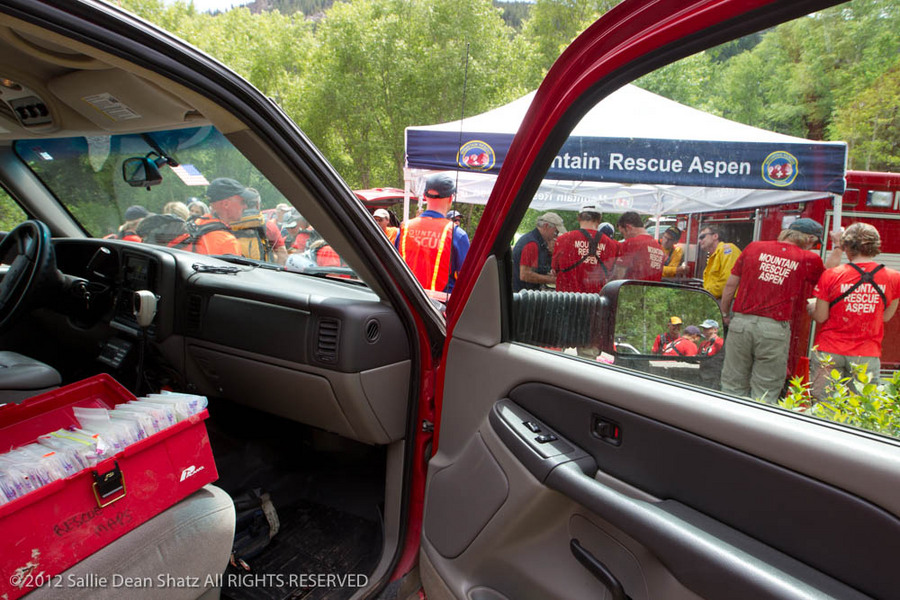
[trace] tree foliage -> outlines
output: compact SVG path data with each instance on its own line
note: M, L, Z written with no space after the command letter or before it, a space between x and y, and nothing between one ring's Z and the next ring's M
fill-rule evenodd
M27 219L27 216L18 204L0 187L0 231L8 232L21 222Z
M489 0L436 1L432 0L358 0L352 3L334 5L316 31L316 43L301 120L304 129L332 160L353 186L368 187L401 181L405 126L449 121L460 118L465 103L465 114L475 114L506 102L527 91L517 82L516 65L522 47Z
M351 0L334 3L329 0L263 0L218 14L200 13L187 1L166 5L160 0L117 0L122 5L205 50L241 74L274 99L295 119L352 186L401 186L404 127L448 121L493 108L535 88L563 49L598 17L617 4L617 0L538 0L532 4L468 0L453 4L445 0ZM814 139L847 140L851 167L866 169L900 168L900 133L895 114L898 103L900 0L856 0L694 55L637 80L639 85L669 98L724 117L779 132Z
M522 35L529 47L528 53L523 57L524 68L520 67L520 72L528 78L527 83L530 88L536 87L540 81L565 48L592 23L619 2L619 0L537 0L532 8L530 16L523 26Z

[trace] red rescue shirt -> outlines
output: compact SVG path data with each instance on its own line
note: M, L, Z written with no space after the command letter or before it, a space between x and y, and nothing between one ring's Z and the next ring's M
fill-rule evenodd
M808 286L815 285L824 268L821 258L812 252L786 242L770 241L757 241L749 244L741 254L730 273L741 278L733 308L733 312L765 317L780 321L791 321L796 310L802 307Z
M818 327L815 343L820 351L847 356L881 357L884 332L883 312L887 305L900 296L900 272L883 268L874 274L874 283L880 287L886 298L886 305L871 284L864 283L838 303L830 307L828 319ZM849 265L845 264L836 268L825 270L814 290L815 297L830 303L860 279L860 274ZM866 272L870 272L878 266L877 262L855 263Z

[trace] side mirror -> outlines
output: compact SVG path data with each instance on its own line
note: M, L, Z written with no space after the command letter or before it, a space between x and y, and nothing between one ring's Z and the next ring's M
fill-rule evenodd
M615 364L707 387L717 388L724 354L722 347L725 335L719 305L713 296L701 288L674 284L627 280L611 282L601 292L610 303L608 329L612 339L605 340L608 349L615 357ZM706 336L713 334L722 339L714 342ZM678 322L670 327L673 316ZM704 329L699 326L705 323L710 325Z
M144 187L148 189L151 187L162 183L162 176L154 160L147 157L133 157L125 160L122 165L123 177L126 183L133 187Z
M677 317L681 322L677 329L679 335L684 336L687 329L696 328L707 320L716 321L716 325L721 325L722 319L718 304L713 296L701 288L675 284L628 280L610 282L601 292L610 302L610 329L613 343L623 348L616 354L648 356L663 354L658 350L653 350L654 343L658 335L668 331L671 317ZM724 335L720 327L718 336Z

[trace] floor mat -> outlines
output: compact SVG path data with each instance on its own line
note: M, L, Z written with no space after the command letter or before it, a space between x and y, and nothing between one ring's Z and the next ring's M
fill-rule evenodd
M366 575L372 572L380 556L382 543L381 528L376 515L370 520L330 507L306 501L301 501L292 506L278 511L280 530L262 554L250 561L251 572L228 566L221 596L231 600L337 600L349 597L368 582Z

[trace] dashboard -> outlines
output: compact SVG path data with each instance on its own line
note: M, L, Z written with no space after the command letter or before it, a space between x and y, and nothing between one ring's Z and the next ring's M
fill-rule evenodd
M56 337L55 347L66 351L42 359L75 378L105 370L130 387L143 386L151 390L162 385L231 400L367 443L386 444L404 437L410 387L410 338L394 310L369 289L357 284L252 266L236 266L210 257L162 247L111 240L54 240L57 268L74 283L35 316L47 335ZM156 300L157 313L146 328L140 327L134 315L135 292L149 292Z

